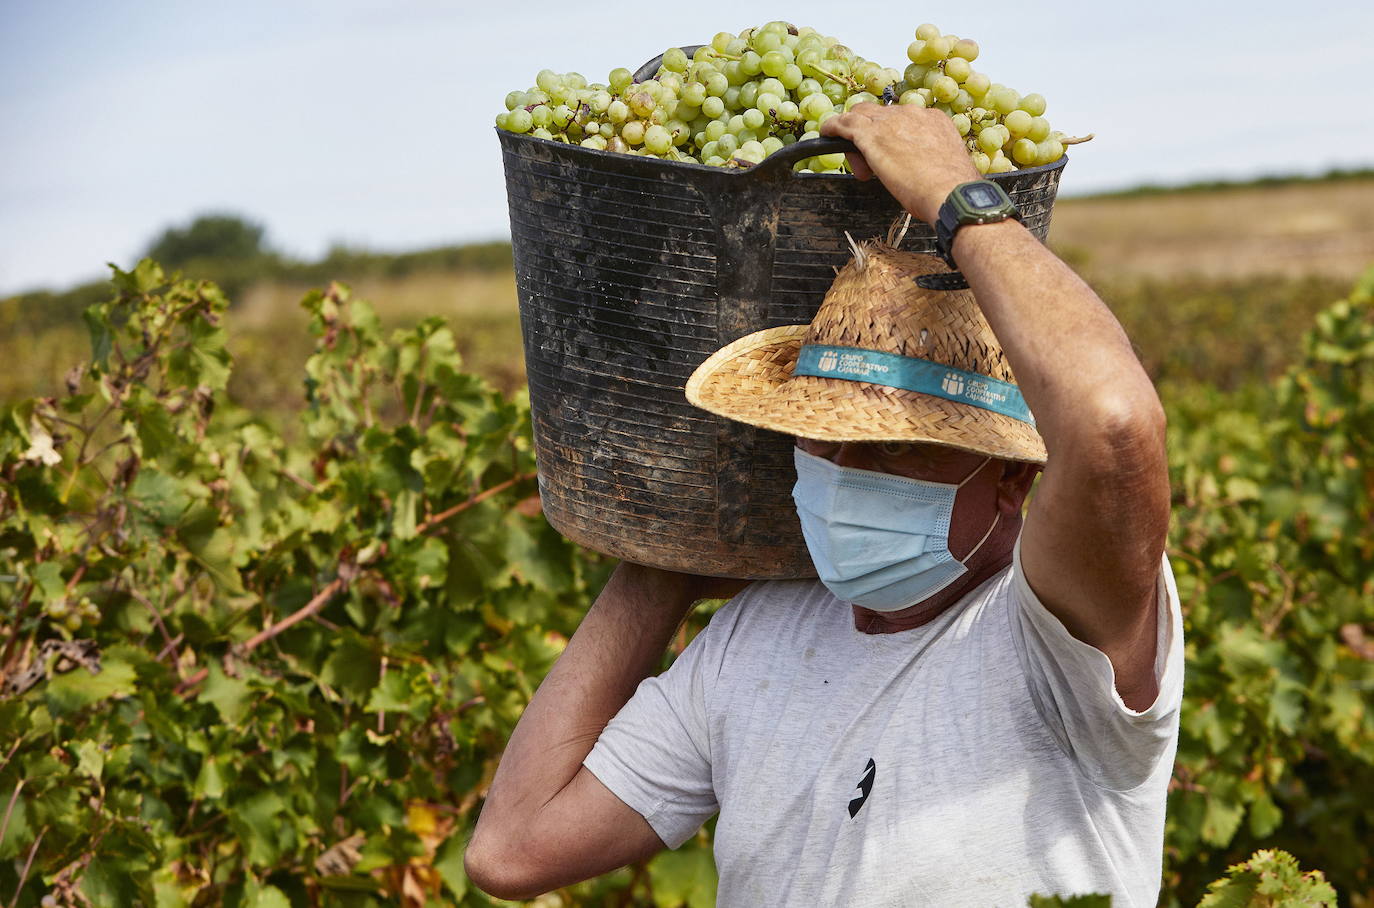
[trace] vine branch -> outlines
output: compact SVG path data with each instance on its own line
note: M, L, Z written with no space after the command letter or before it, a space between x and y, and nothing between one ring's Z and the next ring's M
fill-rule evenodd
M462 502L432 516L417 527L417 534L425 534L439 524L521 482L537 477L537 472L533 471L515 475L509 479L479 493Z

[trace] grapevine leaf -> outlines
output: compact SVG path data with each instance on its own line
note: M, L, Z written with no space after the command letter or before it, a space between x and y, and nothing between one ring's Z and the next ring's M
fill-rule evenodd
M439 846L434 857L433 865L455 900L462 900L468 889L467 876L463 866L464 844L465 835L452 835Z
M132 696L136 688L136 675L134 666L118 657L108 656L102 660L100 671L94 674L82 666L55 676L47 683L46 700L50 709L56 714L62 715L71 713L102 700Z
M188 550L219 587L229 594L238 594L243 592L241 580L235 567L236 547L236 538L230 528L219 526L219 516L216 510L208 505L192 508L178 527L178 534Z
M1283 818L1283 813L1266 791L1261 793L1249 806L1249 827L1251 832L1256 838L1261 839L1268 837L1274 830L1278 828Z
M73 748L78 758L77 767L78 771L88 775L98 781L101 777L105 763L105 757L103 749L99 743L90 739L84 739L76 742Z
M231 821L236 826L244 843L247 859L255 865L263 866L272 864L280 854L279 833L286 805L276 793L270 790L261 790L228 811Z
M198 698L201 702L212 703L225 723L231 726L240 724L247 711L251 694L250 686L244 681L227 676L217 662L211 662L208 667L208 673L203 689Z
M113 342L113 338L108 319L108 303L88 307L82 314L89 333L92 361L104 369L107 365Z
M648 869L657 903L666 906L686 905L690 908L714 908L716 900L717 874L710 851L699 846L662 852L649 862Z
M150 515L159 526L173 526L192 504L192 498L186 492L181 482L153 467L145 467L139 471L130 489L130 494Z
M22 850L34 840L35 832L31 828L28 817L30 812L28 799L21 793L15 795L12 786L0 792L0 819L3 819L3 810L10 809L10 821L0 841L0 860L9 860L21 854ZM12 797L14 806L9 808Z
M139 395L135 401L131 401L129 406L144 457L149 458L156 458L176 449L178 441L171 414L160 401Z
M146 904L138 887L121 860L98 857L90 862L80 880L80 889L93 905L133 908L140 904Z
M111 263L107 266L113 270L112 283L116 289L132 294L139 295L150 293L166 283L165 272L153 259L144 258L128 273Z
M1232 802L1218 796L1213 796L1207 800L1201 832L1204 841L1217 846L1223 846L1230 843L1235 834L1244 815L1245 809L1243 804Z
M282 891L273 885L264 885L259 887L255 885L249 889L243 903L244 908L292 908L290 901Z
M192 790L193 795L198 799L203 798L213 800L217 800L223 797L228 781L224 766L216 754L208 754L202 761L200 771L197 775Z
M323 682L344 691L356 700L361 700L377 685L380 674L380 659L374 648L356 634L349 632L344 634L324 664L320 677Z
M54 602L64 597L66 588L62 578L62 572L61 565L53 561L48 561L38 564L33 571L33 580L44 601Z

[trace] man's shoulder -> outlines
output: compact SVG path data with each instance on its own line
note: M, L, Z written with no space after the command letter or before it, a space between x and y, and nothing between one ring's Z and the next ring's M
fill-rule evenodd
M815 600L834 597L816 577L778 580L760 580L752 582L739 594L731 600L731 604L744 602L766 606L791 603L805 605Z
M723 607L713 621L724 618L734 621L760 625L776 622L794 623L803 617L845 608L818 579L811 578L755 581Z
M848 607L834 598L824 585L814 579L755 581L718 610L711 618L706 633L722 657L740 655L743 650L754 650L761 646L775 648L783 640L793 640L800 636L811 638L833 634L850 620Z

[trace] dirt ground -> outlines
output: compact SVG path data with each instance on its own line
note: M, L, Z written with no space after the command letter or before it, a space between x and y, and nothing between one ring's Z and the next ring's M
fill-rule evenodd
M1374 263L1374 180L1351 180L1333 182L1100 199L1062 199L1056 203L1049 243L1081 271L1115 275L1241 277L1268 274L1288 276L1319 275L1351 281Z

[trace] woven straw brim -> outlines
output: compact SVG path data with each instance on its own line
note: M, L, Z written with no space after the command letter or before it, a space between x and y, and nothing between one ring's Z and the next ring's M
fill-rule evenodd
M864 382L792 374L799 352L811 326L799 325L768 329L740 338L715 353L698 367L685 385L688 402L721 416L758 427L812 439L836 442L894 441L935 443L1000 459L1044 464L1047 455L1043 440L1033 426L1011 417L922 393Z

